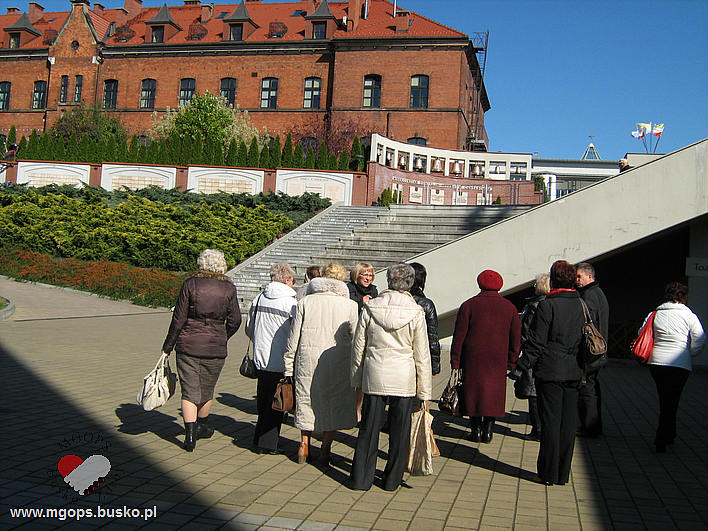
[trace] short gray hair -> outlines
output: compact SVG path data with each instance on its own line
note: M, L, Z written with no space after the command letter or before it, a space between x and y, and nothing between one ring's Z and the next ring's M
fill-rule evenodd
M197 264L199 269L209 271L211 272L224 274L227 269L227 265L223 251L211 249L206 249L201 253L197 259Z
M576 264L576 270L578 270L583 271L586 275L590 276L593 280L596 280L596 276L594 267L589 263L585 262L581 262L581 263Z
M413 284L415 277L415 271L410 265L403 263L398 263L388 267L387 272L387 280L389 289L400 291L406 291L410 289Z
M271 281L285 283L290 279L294 279L295 274L292 268L285 262L275 263L277 264L272 265L269 272L270 274Z

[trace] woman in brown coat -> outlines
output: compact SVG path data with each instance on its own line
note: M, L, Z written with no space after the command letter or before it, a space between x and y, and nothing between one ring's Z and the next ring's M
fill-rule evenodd
M241 323L241 316L238 304L236 289L230 278L224 275L227 265L222 251L206 249L197 260L199 270L188 278L184 283L174 309L171 324L162 348L163 353L169 354L174 348L177 353L177 368L182 391L182 411L185 427L184 449L190 452L194 450L197 438L210 438L215 430L207 423L216 382L223 367L227 353L227 341L238 329Z
M520 321L515 305L498 295L503 283L501 275L491 270L484 270L477 278L481 293L463 303L458 311L450 354L452 369L462 369L463 375L464 402L466 413L471 418L471 440L475 442L491 443L495 417L503 417L505 413L506 371L513 369L520 350Z

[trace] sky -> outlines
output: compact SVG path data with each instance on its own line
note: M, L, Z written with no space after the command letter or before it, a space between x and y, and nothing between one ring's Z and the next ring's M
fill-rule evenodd
M485 83L491 107L485 117L490 151L537 153L540 158L580 159L591 139L602 158L618 160L627 153L644 152L643 142L630 136L637 122L665 123L665 129L656 149L656 153L667 153L708 137L708 69L705 58L708 53L708 0L398 0L398 7L416 12L469 35L489 31L485 73ZM67 11L70 5L69 0L39 0L47 11ZM26 11L27 5L15 0L2 0L2 13L10 4ZM101 0L107 9L123 6L123 0ZM162 5L165 0L144 0L145 7ZM168 0L168 5L181 5L182 1Z

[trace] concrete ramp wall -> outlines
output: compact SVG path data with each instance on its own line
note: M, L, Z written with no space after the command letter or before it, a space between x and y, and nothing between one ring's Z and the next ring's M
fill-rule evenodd
M484 269L496 269L504 278L503 292L512 292L527 286L537 273L547 271L554 260L563 259L573 263L587 261L708 213L708 138L647 164L625 172L461 238L410 259L422 263L428 270L426 294L433 299L442 318L441 332L451 333L450 322L461 303L479 292L475 278Z

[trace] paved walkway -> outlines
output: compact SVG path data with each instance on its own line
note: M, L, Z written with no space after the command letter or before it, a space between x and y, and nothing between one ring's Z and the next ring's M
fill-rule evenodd
M12 320L0 322L0 365L3 377L2 425L0 443L0 529L136 529L298 529L307 530L352 529L411 530L516 528L521 529L708 529L708 422L705 414L708 374L701 369L689 379L680 410L679 439L667 454L654 454L651 445L657 407L653 384L645 369L617 362L603 372L605 437L577 441L571 481L567 486L544 487L531 482L539 443L527 440L526 402L515 399L509 386L506 418L498 422L492 444L469 443L464 423L434 410L434 428L442 455L434 459L435 475L407 478L408 487L391 494L375 486L367 493L351 491L342 486L350 469L356 430L339 433L332 449L336 457L330 470L294 462L298 432L290 424L283 427L281 442L286 455L270 456L252 454L250 445L255 417L255 382L238 376L237 368L247 345L241 331L229 342L230 355L217 387L213 416L216 433L210 440L200 440L192 455L181 450L182 429L177 398L155 412L143 412L134 402L143 377L156 361L171 314L79 294L0 280L0 295L16 300L17 311ZM57 463L67 453L85 458L99 453L110 460L112 468L98 493L77 496L57 472ZM56 518L10 518L9 511L16 508L59 508ZM435 394L442 392L447 374L434 378ZM112 516L87 518L87 509L97 515L99 508ZM121 512L138 510L140 518L127 518ZM382 434L381 451L386 452L388 438Z

